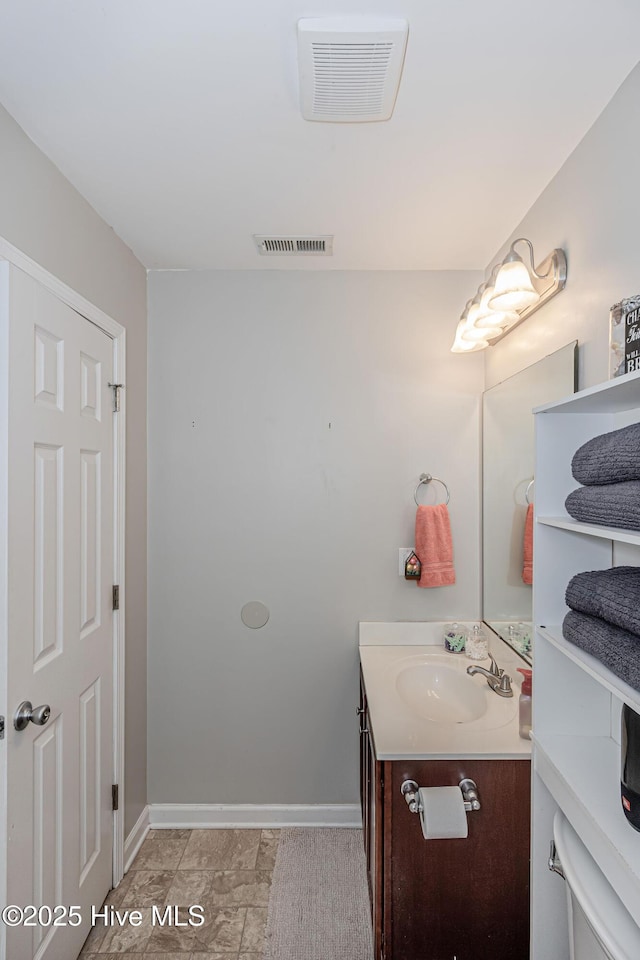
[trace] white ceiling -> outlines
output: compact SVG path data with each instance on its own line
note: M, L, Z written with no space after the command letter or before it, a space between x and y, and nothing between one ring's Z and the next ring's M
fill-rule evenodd
M452 269L484 267L599 114L638 59L639 0L540 0L532 4L507 0L355 0L237 0L235 4L198 0L3 0L0 4L0 101L148 268ZM405 16L411 28L396 110L390 121L370 124L326 124L303 121L298 105L296 23L300 17L348 14ZM257 256L251 234L335 233L334 258L265 258Z

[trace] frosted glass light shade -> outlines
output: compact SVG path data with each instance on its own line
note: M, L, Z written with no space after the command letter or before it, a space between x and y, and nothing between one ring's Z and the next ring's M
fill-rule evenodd
M538 302L540 296L533 286L528 269L521 259L517 258L504 263L497 274L493 296L489 300L488 306L493 310L508 311L521 310Z
M456 353L469 353L485 349L488 345L488 341L484 340L471 341L469 340L463 340L461 336L462 332L466 327L466 321L462 320L458 324L454 343L451 348L451 352Z
M488 347L488 342L484 341L472 342L468 341L456 340L451 348L450 352L457 353L468 353L480 351Z
M460 337L466 341L490 340L497 336L501 333L501 328L494 324L488 325L481 329L477 321L480 310L480 303L475 301L471 305L467 313L466 320L460 330ZM463 314L462 320L465 319Z
M495 294L495 287L491 286L486 288L482 295L478 308L473 321L475 326L480 329L498 327L503 328L508 326L517 321L519 318L518 314L514 311L507 312L493 309L489 306L489 302Z
M467 312L466 318L465 327L471 328L475 327L476 323L476 319L479 313L480 308L479 303L474 301L469 308ZM461 319L465 320L464 314Z
M465 341L475 341L490 340L500 335L502 331L500 327L480 328L476 326L469 326L468 321L460 332L461 339Z

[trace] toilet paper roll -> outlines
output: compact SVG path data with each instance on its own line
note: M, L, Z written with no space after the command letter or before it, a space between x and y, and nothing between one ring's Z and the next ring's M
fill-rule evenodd
M424 839L464 838L468 837L468 826L462 791L457 787L432 787L419 789L420 811L420 818Z

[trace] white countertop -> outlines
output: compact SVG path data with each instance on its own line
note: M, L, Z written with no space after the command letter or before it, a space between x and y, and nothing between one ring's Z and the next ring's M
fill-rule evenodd
M463 673L472 662L487 668L490 661L472 661L463 654L448 653L442 644L443 622L425 622L360 623L360 655L369 712L369 723L378 759L443 759L476 757L480 759L529 759L532 742L519 737L518 704L522 676L516 669L527 665L500 638L488 631L489 647L498 664L512 677L514 698L501 698L490 689L485 678L479 674L470 679L482 689L486 689L487 711L479 719L464 723L442 723L420 717L408 707L397 690L396 678L407 666L437 657L437 661Z

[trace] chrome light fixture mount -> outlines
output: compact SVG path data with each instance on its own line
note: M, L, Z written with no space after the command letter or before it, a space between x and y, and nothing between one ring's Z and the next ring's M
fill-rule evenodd
M526 238L519 238L513 241L505 258L493 267L489 279L481 284L472 300L468 300L457 327L452 352L459 353L475 352L497 342L564 288L566 284L567 268L566 256L562 249L556 247L536 268L532 242ZM528 249L529 266L516 249L517 244L525 244Z

